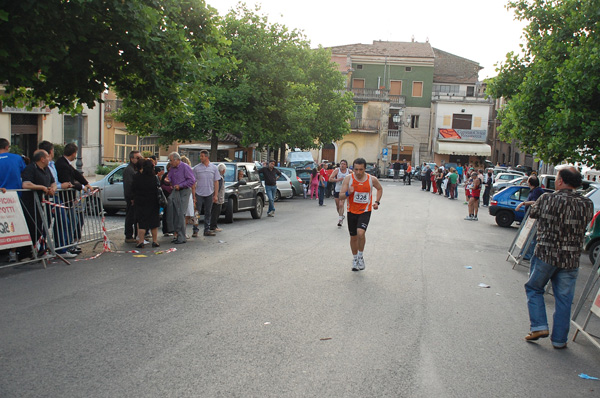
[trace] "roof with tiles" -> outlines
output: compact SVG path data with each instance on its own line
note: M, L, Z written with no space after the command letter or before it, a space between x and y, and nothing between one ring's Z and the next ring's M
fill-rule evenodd
M429 43L411 42L374 41L373 44L354 44L329 47L333 54L362 55L369 56L382 56L405 57L431 58L435 57L433 49Z
M435 55L433 83L440 83L467 84L475 84L478 80L478 74L479 70L484 69L477 62L434 48L433 49Z

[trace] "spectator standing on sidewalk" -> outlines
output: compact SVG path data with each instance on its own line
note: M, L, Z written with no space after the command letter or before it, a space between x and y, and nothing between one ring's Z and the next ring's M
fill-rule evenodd
M493 173L492 169L488 169L487 173L484 177L484 185L485 187L483 195L483 205L484 207L488 207L492 188L494 180Z
M78 149L77 145L73 143L68 143L64 149L63 156L57 160L55 165L58 176L57 184L64 188L66 183L68 188L72 188L76 191L71 191L63 192L62 198L62 202L69 206L69 229L74 234L71 238L74 245L70 251L72 253L78 254L82 251L77 245L81 238L81 232L83 225L83 215L79 208L75 202L75 193L84 189L90 192L92 187L82 174L70 164L76 158ZM53 157L54 151L51 154Z
M135 236L137 236L137 227L135 221L135 212L133 208L134 194L132 187L133 187L133 179L138 170L138 166L137 163L143 159L139 151L135 150L130 152L129 157L130 161L123 173L123 183L124 195L126 203L125 230L124 230L126 243L135 243L136 241Z
M406 165L406 169L405 178L408 178L408 184L406 185L411 185L412 173L412 167L409 161L408 163L407 161Z
M455 168L454 170L453 166L451 169L450 167L450 172L448 175L448 181L449 199L454 200L456 199L456 192L458 180L458 175Z
M422 188L421 189L422 191L426 191L427 189L427 178L431 178L429 177L431 176L427 177L427 169L428 167L426 162L423 162L423 164L420 171Z
M22 183L22 189L30 190L22 193L22 200L26 221L34 247L44 234L42 216L38 211L35 203L34 192L41 201L43 196L53 197L57 189L57 185L51 172L48 167L49 159L48 153L44 150L35 151L31 162L23 171L21 175ZM31 255L31 247L23 247L20 253L22 258Z
M171 166L169 162L160 178L161 189L162 189L165 196L168 200L172 191L172 187L168 184L165 183L165 178L166 180L168 176L168 172ZM168 216L168 205L163 209L162 226L163 236L167 237L168 236L172 236L173 234L172 226L168 223L169 214Z
M468 207L469 215L464 219L471 221L478 221L478 216L479 202L481 190L481 179L477 177L477 172L472 172L471 176L472 180L465 189L469 191L469 198Z
M140 162L142 167L140 172L135 175L133 184L135 217L138 227L138 233L137 248L143 248L145 243L145 238L146 231L151 231L152 239L152 247L155 248L160 246L157 240L158 236L158 227L160 224L160 207L158 199L158 187L157 179L154 168L153 160L147 159Z
M4 189L4 193L6 189L21 189L22 185L21 174L26 167L25 163L22 156L16 154L10 153L10 142L4 138L0 138L0 170L3 170L0 174L0 188ZM17 260L16 249L12 248L9 252L9 262L16 262Z
M211 217L210 227L210 231L215 232L220 232L223 230L218 227L218 220L221 213L222 207L224 203L225 193L225 186L224 175L226 171L227 167L224 163L220 163L217 167L219 173L221 177L219 181L219 185L217 197L217 202L212 204Z
M532 260L532 269L529 279L525 285L531 332L524 338L528 341L533 341L550 336L544 299L545 285L551 280L554 295L555 307L551 340L553 347L558 349L566 348L570 324L571 308L574 296L585 230L593 215L593 202L577 193L576 189L582 185L582 176L574 167L559 170L555 180L555 192L544 194L531 206L530 217L538 220L538 240Z
M402 170L402 165L399 160L399 158L394 162L393 166L394 174L393 181L397 181L399 178L400 170Z
M164 182L173 188L168 200L168 210L169 218L168 223L171 227L176 235L172 242L176 244L182 244L187 242L185 216L191 193L191 189L196 181L191 167L181 161L180 155L176 152L172 152L169 156L171 167Z
M269 206L267 214L268 217L274 217L275 209L274 202L274 198L278 189L276 185L277 179L281 176L281 172L275 168L275 160L271 159L268 164L268 167L264 167L258 170L258 172L263 174L265 186L265 190L269 201Z
M319 185L318 190L319 206L325 206L324 202L325 192L327 186L328 180L328 176L325 168L325 164L321 164L319 167Z
M195 166L193 170L196 181L196 207L199 214L204 207L204 236L215 236L215 232L210 230L210 227L213 204L218 202L219 182L222 178L218 170L217 166L210 162L210 156L207 150L200 151L200 163Z

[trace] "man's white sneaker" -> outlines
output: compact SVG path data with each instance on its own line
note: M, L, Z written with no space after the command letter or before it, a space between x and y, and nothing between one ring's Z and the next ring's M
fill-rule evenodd
M463 219L465 220L472 221L473 219L473 217L469 216L468 216Z
M477 215L476 217L475 215L472 219L472 221L478 221Z
M68 252L62 253L57 253L57 254L66 259L76 258L77 256L77 254L73 253L66 251Z
M365 268L365 266L364 257L358 257L358 269L360 270L364 270Z
M358 259L356 258L353 259L352 267L352 271L359 271L359 268Z

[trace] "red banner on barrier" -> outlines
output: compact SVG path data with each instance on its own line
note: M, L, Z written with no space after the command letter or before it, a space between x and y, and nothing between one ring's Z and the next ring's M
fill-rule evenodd
M0 192L0 249L6 249L23 246L31 245L31 239L21 206L17 192L9 191L4 194Z

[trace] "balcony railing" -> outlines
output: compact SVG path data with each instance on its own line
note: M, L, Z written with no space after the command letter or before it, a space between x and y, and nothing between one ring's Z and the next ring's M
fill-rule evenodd
M404 106L406 102L406 97L401 95L389 95L390 101L390 105L393 106Z
M351 90L354 94L354 100L375 101L389 101L389 90L381 89L359 88L352 88Z
M483 95L479 95L475 94L473 95L469 95L465 92L446 93L444 92L432 92L432 101L449 101L472 102L487 103L491 103L491 98L487 98Z
M108 113L115 112L121 109L123 100L105 100L104 102L105 112Z
M380 119L352 119L350 122L352 131L353 130L371 131L375 132L379 130L380 126Z
M398 138L399 132L401 130L395 129L388 129L388 138Z

